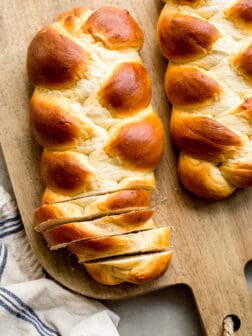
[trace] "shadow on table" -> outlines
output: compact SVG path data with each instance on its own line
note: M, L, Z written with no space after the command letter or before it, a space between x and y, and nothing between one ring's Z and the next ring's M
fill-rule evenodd
M120 301L104 301L105 304L111 308L114 312L118 313L121 318L119 325L120 336L186 336L202 336L203 334L200 323L193 296L189 288L183 285L174 286L158 291L143 296Z
M248 263L247 264L245 268L245 273L248 285L251 295L252 295L252 260Z

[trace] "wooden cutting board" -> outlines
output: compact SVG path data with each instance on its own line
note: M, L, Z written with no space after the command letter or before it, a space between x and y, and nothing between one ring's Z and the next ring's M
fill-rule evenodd
M52 277L68 288L87 296L103 299L120 299L141 294L176 284L186 284L192 289L206 333L210 336L218 336L222 334L222 322L225 315L234 314L240 317L241 327L237 335L252 336L252 304L244 274L244 266L252 257L252 190L239 191L227 200L215 203L211 203L200 200L186 192L179 183L177 176L177 156L170 142L168 124L170 110L163 91L163 80L166 64L158 49L155 30L157 19L163 5L159 0L89 1L10 0L1 2L1 106L0 125L2 146L16 197L30 243L41 264ZM173 240L175 254L172 264L166 274L157 281L141 286L127 284L111 287L99 285L90 278L69 254L62 251L50 253L41 236L33 231L33 209L39 205L42 188L39 172L40 148L30 136L28 117L28 104L32 91L32 87L28 80L26 72L26 49L33 35L43 26L54 21L59 13L73 7L88 5L95 8L105 4L126 8L132 12L145 31L145 44L141 54L152 78L153 90L153 104L162 118L166 132L166 152L161 165L156 172L158 190L153 198L157 208L155 218L159 226L171 225L174 229Z

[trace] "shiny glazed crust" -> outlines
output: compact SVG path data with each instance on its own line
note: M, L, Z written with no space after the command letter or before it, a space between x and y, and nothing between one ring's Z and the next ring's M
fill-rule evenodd
M34 218L35 222L35 229L38 231L44 231L49 228L58 224L80 220L85 220L110 214L126 212L135 209L144 209L150 207L151 197L150 192L146 190L124 190L109 194L85 197L64 202L49 204L45 204L35 210Z
M143 34L141 28L127 10L110 7L103 7L95 11L78 8L60 15L57 21L38 32L29 46L27 54L27 68L30 79L36 85L30 104L30 125L35 138L44 149L41 162L41 175L46 188L43 198L43 202L56 202L125 189L155 189L155 182L153 171L162 159L164 148L164 133L162 123L150 104L151 98L151 81L139 55L138 50L143 46Z
M114 256L126 254L131 254L151 252L166 250L170 247L170 228L166 227L157 229L143 231L135 233L122 235L103 237L95 239L84 241L79 241L68 245L69 251L77 256L79 262L85 262L91 260L99 259Z
M106 8L101 8L96 11L90 16L86 22L83 27L84 31L88 32L93 36L95 40L100 41L109 49L126 49L131 48L140 49L143 44L143 33L135 20L129 13L127 10L122 10L118 8L108 7L104 7Z
M94 11L86 8L76 8L61 14L56 21L38 32L30 43L27 54L27 69L30 80L34 83L35 87L30 103L30 126L35 139L43 148L41 163L41 175L45 188L42 198L41 206L34 211L35 231L41 232L50 248L57 249L66 247L82 261L130 253L162 251L168 248L170 241L170 232L169 228L153 230L149 235L144 231L156 228L152 218L154 210L150 208L151 193L155 188L154 170L160 163L164 150L164 132L161 120L151 105L152 90L150 77L138 53L143 45L143 33L137 22L127 10L111 7L102 7ZM147 277L139 278L138 283L157 278L169 265L158 256L153 258Z
M252 117L251 113L252 81L252 41L251 37L252 17L252 0L227 1L223 0L201 0L197 1L181 0L167 0L158 20L157 32L160 48L164 56L170 60L165 77L165 90L168 98L173 105L170 123L171 136L174 142L181 151L178 169L180 179L187 189L203 199L218 200L228 197L237 189L252 186Z
M153 214L153 210L144 210L142 211L138 211L117 215L101 217L101 218L90 221L83 221L63 224L47 230L42 233L49 246L53 249L56 249L64 247L68 244L76 241L89 239L112 235L128 233L147 229L151 229L154 227L154 223L151 218Z
M166 270L169 265L173 255L173 251L168 251L164 252L147 254L129 257L122 257L106 261L88 262L83 264L88 272L97 282L108 285L116 285L125 282L136 284L141 284L149 282L154 280L161 276Z

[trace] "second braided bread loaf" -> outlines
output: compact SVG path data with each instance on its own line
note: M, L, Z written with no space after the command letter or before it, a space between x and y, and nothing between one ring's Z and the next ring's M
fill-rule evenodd
M176 145L181 149L178 170L181 181L191 191L200 197L212 200L218 200L229 196L237 188L242 188L252 186L252 69L252 39L251 35L252 19L252 1L200 0L167 0L159 18L158 27L158 37L161 50L163 54L169 61L165 79L165 88L167 96L173 106L170 125L171 135Z

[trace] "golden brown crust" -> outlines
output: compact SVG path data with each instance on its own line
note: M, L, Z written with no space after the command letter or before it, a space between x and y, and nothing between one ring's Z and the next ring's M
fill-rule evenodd
M42 199L42 206L35 211L35 230L41 232L51 249L68 248L80 257L80 261L122 254L165 250L170 245L170 230L166 228L156 230L146 234L142 231L153 229L155 225L152 219L154 210L150 208L150 193L155 187L154 170L161 160L164 149L164 133L162 124L158 116L151 106L151 81L138 53L143 44L143 32L135 20L127 10L109 7L103 7L95 11L82 8L77 8L61 14L55 23L45 28L38 33L30 44L27 57L27 65L29 76L36 86L30 105L30 123L34 136L44 149L41 162L41 176L46 187ZM161 275L168 265L168 259L164 257L153 258L149 263L138 265L131 274L132 282L139 283L149 281ZM85 246L85 258L83 252Z
M134 175L133 165L118 157L109 157L103 150L102 146L112 140L114 132L127 123L123 119L139 112L136 121L141 121L142 116L148 115L151 93L150 80L146 70L142 65L141 60L136 50L130 49L133 45L125 46L125 50L119 52L106 50L101 43L97 44L90 36L88 32L83 32L83 24L89 20L94 19L94 25L102 19L102 15L106 12L106 8L91 14L92 10L77 9L64 13L59 17L57 22L49 27L56 34L67 38L82 49L89 51L86 75L82 80L74 81L69 89L65 86L59 87L55 91L50 87L37 86L31 102L30 120L35 137L43 147L56 153L43 156L41 167L43 178L47 188L43 197L43 202L57 202L86 195L93 195L130 188L134 189L139 188L153 189L155 185L153 172L147 167L145 171L139 171ZM99 89L103 94L104 101L110 101L109 93L121 99L122 105L114 106L115 100L111 99L111 105L115 110L109 115L108 111L100 105L98 94ZM123 22L133 29L134 25L131 16L125 11L115 9L111 12L112 17L118 10L124 18ZM104 86L104 91L100 90L104 82L110 87L110 93ZM60 164L59 155L63 159ZM74 31L70 30L72 23ZM97 70L95 64L98 59ZM113 86L115 90L111 89L113 79ZM72 167L69 160L73 160ZM129 62L126 61L129 54ZM108 60L108 67L105 65Z
M236 3L225 12L227 17L234 21L235 24L239 24L240 25L244 28L252 28L252 1L250 0L238 0Z
M27 69L30 80L36 85L44 86L48 88L63 88L71 86L80 78L84 77L87 66L87 54L84 49L70 39L59 32L52 26L48 26L38 32L30 44L27 55Z
M202 2L202 0L172 0L174 2L178 4L185 5L196 5ZM204 1L206 0L203 0Z
M240 73L247 78L247 79L252 80L252 45L251 43L248 47L236 56L233 63L238 72Z
M221 166L220 169L224 177L233 185L237 187L242 188L251 187L252 185L252 161L250 162L245 162L227 163Z
M181 180L185 187L193 193L197 195L202 198L215 201L220 200L227 197L233 193L236 188L226 180L221 173L218 167L217 167L212 163L205 161L193 159L193 158L181 152L179 159L178 172Z
M78 139L82 134L82 126L77 119L72 116L65 110L63 108L44 99L40 99L37 95L34 94L30 102L30 124L33 135L39 144L43 147L50 149L62 147L69 147L73 146L77 143Z
M124 161L128 165L136 169L147 170L153 170L158 166L162 158L164 150L164 133L162 123L157 114L153 113L141 121L127 124L120 129L112 139L105 147L105 151L111 156L119 155Z
M114 193L108 196L106 203L101 205L99 209L106 210L112 210L121 209L134 206L141 207L150 207L151 197L150 191L144 190L124 190L116 193Z
M141 223L143 223L147 221L153 216L154 210L152 209L148 209L146 210L136 211L128 213L122 214L121 217L115 222L122 224L120 223L125 223L133 225L137 225Z
M170 101L174 106L181 107L194 106L206 104L215 99L221 92L221 88L218 82L195 67L189 66L176 66L172 67L168 67L165 78L165 88L167 96Z
M159 45L164 56L174 62L186 61L200 57L201 57L208 53L214 42L219 38L220 34L218 30L213 25L206 21L199 18L188 15L185 15L177 13L172 13L168 10L164 9L160 15L157 28L158 32Z
M96 41L100 41L104 44L106 48L111 49L124 49L133 48L140 49L143 44L143 34L141 29L135 20L130 14L127 10L123 10L118 8L110 7L101 7L92 14L88 19L84 25L83 28L84 31L92 35Z
M68 245L69 251L77 256L79 262L84 262L90 260L105 258L119 255L140 253L153 252L165 250L170 247L170 228L166 227L167 228L162 228L150 230L129 234L115 236L103 237L86 241L79 241Z
M99 262L91 262L83 263L87 271L97 282L108 285L116 285L125 282L136 284L141 284L149 282L154 280L161 276L167 269L169 265L173 255L173 251L166 251L168 252L163 252L147 254L138 256L110 259L109 261Z
M170 125L172 138L176 145L184 152L196 158L206 160L218 162L222 161L229 155L240 150L240 148L243 143L240 136L213 118L209 118L204 116L197 116L189 114L184 115L177 113L174 111L171 118L171 123Z
M145 108L150 104L151 98L151 84L149 76L145 68L139 63L134 62L130 63L123 63L118 66L107 82L103 85L98 94L100 104L106 107L111 113L113 117L127 117Z
M44 205L40 207L35 209L34 215L34 219L35 229L36 227L39 232L39 224L46 222L47 222L50 220L56 219L65 218L64 208L55 204L56 205L50 204L46 205Z
M66 194L72 195L81 193L82 189L83 191L91 181L93 175L84 163L82 162L80 154L72 152L54 152L44 151L42 155L41 164L41 173L42 179L45 185L53 190Z
M42 233L47 242L49 246L55 249L56 248L64 247L68 244L75 241L95 238L99 237L138 231L153 228L153 222L151 218L153 214L153 210L142 210L118 215L110 216L103 217L95 220L79 222L70 223L59 225Z
M173 105L170 126L172 139L181 151L178 169L180 179L187 189L201 198L212 200L218 200L228 197L238 187L246 187L251 185L252 140L252 100L250 94L252 75L252 45L249 38L249 31L252 27L252 0L224 1L207 1L167 0L158 22L158 35L161 51L169 61L165 79L165 90L168 98Z
M42 196L41 205L69 201L67 200L74 199L78 199L84 197L90 196L101 195L108 193L117 192L123 190L139 189L143 189L149 191L154 191L156 187L154 174L148 172L144 173L142 177L137 176L133 176L122 183L120 181L119 185L114 185L110 188L110 184L106 185L104 189L100 188L96 190L94 187L92 190L92 184L90 189L88 184L86 190L77 195L65 194L59 192L51 190L53 189L46 188Z
M151 204L150 191L144 190L123 190L121 191L104 195L92 196L64 202L43 205L35 210L34 221L36 230L41 231L46 227L47 229L54 224L77 220L85 220L89 218L99 217L103 215L112 214L112 212L118 213L119 211L123 212L131 210L135 208L139 209L144 208L149 208Z

